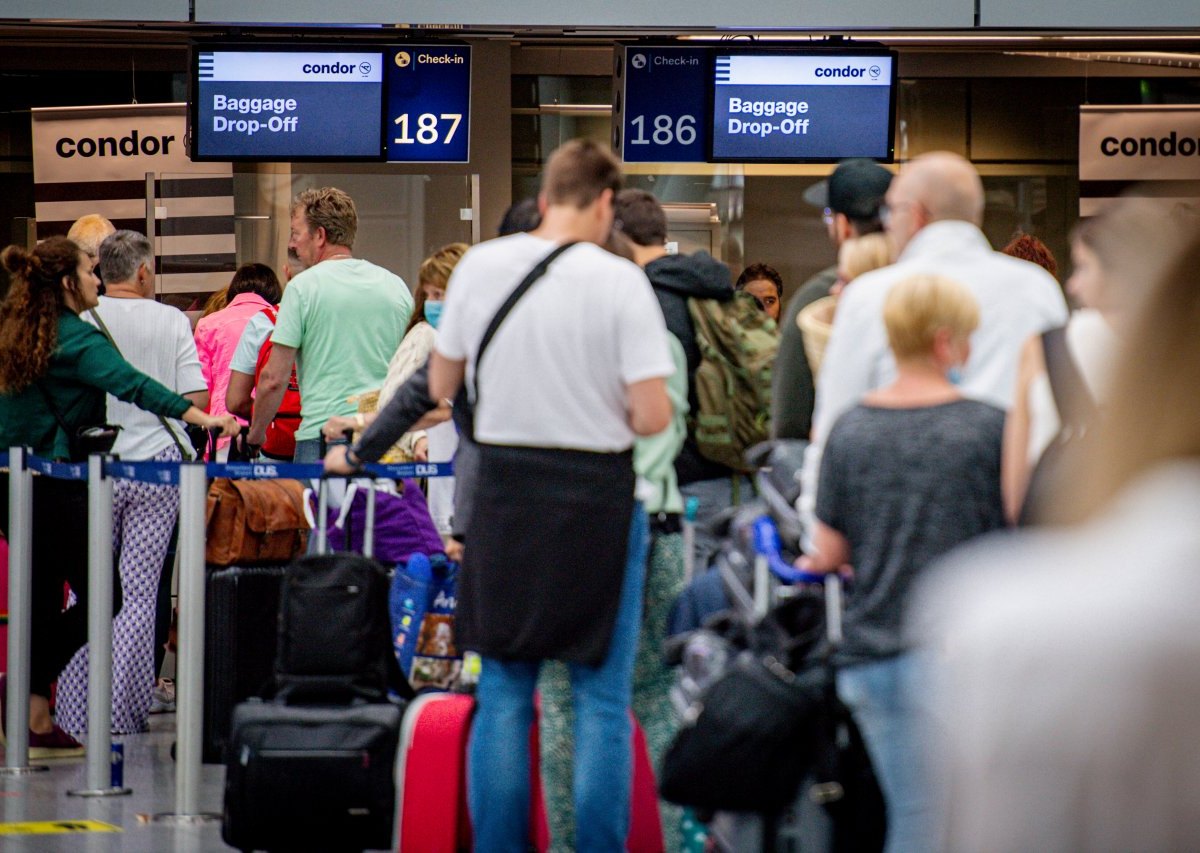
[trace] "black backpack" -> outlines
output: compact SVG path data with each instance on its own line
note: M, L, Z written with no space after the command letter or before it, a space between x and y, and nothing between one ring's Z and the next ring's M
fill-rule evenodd
M1069 350L1064 326L1043 333L1041 339L1045 363L1053 397L1061 422L1060 431L1043 452L1032 472L1018 519L1018 526L1029 526L1039 523L1070 471L1073 461L1089 444L1100 417L1100 412Z

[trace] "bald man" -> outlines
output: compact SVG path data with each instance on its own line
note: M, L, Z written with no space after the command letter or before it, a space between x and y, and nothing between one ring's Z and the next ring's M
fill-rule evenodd
M822 445L834 422L866 393L893 381L896 371L883 323L883 303L894 284L916 273L938 273L965 284L979 302L982 322L971 338L970 359L960 368L963 394L1008 409L1013 398L1019 354L1027 338L1066 323L1067 308L1057 281L1037 265L993 251L981 229L984 206L983 184L972 163L953 153L938 152L922 155L903 168L887 190L881 216L896 262L891 266L861 275L840 297L832 334L825 352L814 411L812 444L806 457L801 513L811 522Z

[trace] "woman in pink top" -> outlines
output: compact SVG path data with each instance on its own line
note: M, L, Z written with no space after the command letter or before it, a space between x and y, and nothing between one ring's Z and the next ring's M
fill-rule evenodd
M195 330L195 341L204 377L210 393L210 415L228 414L225 399L230 376L230 364L239 340L249 320L266 308L278 304L282 294L282 288L276 274L269 266L257 262L241 265L228 286L228 302L225 308L199 320ZM221 439L221 446L228 444L228 439Z

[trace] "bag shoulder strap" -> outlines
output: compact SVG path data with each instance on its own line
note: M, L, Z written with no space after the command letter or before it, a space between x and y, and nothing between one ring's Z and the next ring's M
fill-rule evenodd
M47 392L40 378L34 383L38 389L52 413L60 429L69 442L72 434L70 429L57 406L48 392Z
M264 314L268 317L272 324L276 324L278 311L275 306L268 306L261 309L259 313Z
M156 414L157 419L168 434L181 454L181 458L186 461L194 459L194 453L183 444L165 417ZM89 313L99 328L112 345L119 355L123 356L115 340L104 322L95 308L90 308Z
M1069 349L1065 326L1049 330L1041 335L1044 359L1053 397L1062 423L1066 425L1078 425L1093 422L1098 408Z
M478 376L481 360L485 352L500 326L518 302L528 291L546 272L553 261L564 252L576 244L576 242L569 242L558 246L539 262L533 268L509 295L491 320L482 338L475 360L475 375ZM475 406L478 404L478 388L476 384L474 391Z

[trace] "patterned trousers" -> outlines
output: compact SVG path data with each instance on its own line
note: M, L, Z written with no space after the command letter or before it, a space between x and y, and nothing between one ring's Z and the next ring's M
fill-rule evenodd
M114 486L113 513L114 549L117 555L123 604L113 620L112 730L115 735L148 731L149 711L155 679L154 631L156 602L160 575L178 511L178 487L154 485L119 479ZM56 707L57 723L68 732L83 733L87 731L88 649L87 644L76 653L59 678ZM173 445L155 456L154 461L179 461L179 449Z

